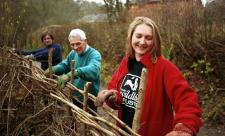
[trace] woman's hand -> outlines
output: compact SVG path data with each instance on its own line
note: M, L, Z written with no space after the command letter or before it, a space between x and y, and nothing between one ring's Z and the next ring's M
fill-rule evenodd
M177 123L179 124L176 124L173 130L174 131L172 131L165 136L193 136L193 132L190 130L192 129L190 129L183 124L181 123Z
M95 106L99 106L98 107L103 105L103 104L106 100L115 102L117 99L117 91L115 90L103 90L99 92L97 97L96 98L95 102Z
M172 131L165 136L193 136L191 134L183 131Z

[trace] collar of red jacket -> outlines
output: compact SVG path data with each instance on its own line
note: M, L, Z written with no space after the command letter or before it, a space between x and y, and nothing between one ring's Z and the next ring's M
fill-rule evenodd
M153 63L152 59L153 59L151 55L151 54L148 53L142 56L140 61L145 67L149 69L149 68L153 68L151 67L156 63ZM128 56L126 56L124 62L125 60L125 64L129 64L128 63L130 56L126 55ZM161 56L159 57L157 57L157 59L156 64L157 62Z

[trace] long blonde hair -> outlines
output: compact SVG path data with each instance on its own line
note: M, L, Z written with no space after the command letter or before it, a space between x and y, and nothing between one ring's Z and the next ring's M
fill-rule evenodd
M129 26L128 30L128 34L126 44L126 54L132 57L134 57L135 52L132 47L131 42L133 33L137 26L141 24L145 24L152 28L153 36L153 47L151 51L150 52L151 55L153 59L157 59L157 57L161 56L161 38L158 27L154 21L149 18L145 17L136 17L131 23Z

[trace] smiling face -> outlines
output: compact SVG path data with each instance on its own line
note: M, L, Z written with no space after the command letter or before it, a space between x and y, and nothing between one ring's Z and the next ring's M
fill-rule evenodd
M131 44L133 49L135 53L135 57L138 62L142 56L147 53L151 53L150 52L153 46L153 35L152 28L149 26L145 24L139 24L141 25L137 25L133 33L131 40Z
M53 42L53 40L50 35L45 35L42 40L44 45L47 46L51 45Z
M73 48L74 51L79 54L83 53L86 47L87 42L85 41L87 40L80 40L82 39L78 36L74 37L69 38L69 40L71 48Z

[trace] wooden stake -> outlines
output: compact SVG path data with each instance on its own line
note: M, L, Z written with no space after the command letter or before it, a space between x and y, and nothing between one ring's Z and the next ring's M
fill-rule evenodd
M133 131L138 133L138 132L140 128L140 120L142 109L143 104L144 100L145 92L146 88L146 84L147 74L148 73L146 68L143 68L141 73L140 86L138 92L138 98L135 112L133 120L132 129Z
M73 84L74 79L74 75L75 65L75 60L72 60L71 63L71 73L72 71L71 76L71 83Z
M74 70L75 66L75 60L72 60L70 64L71 72L71 79L70 80L71 84L73 84L74 78L74 72L75 68ZM72 101L73 90L72 92L70 89L66 88L67 89L65 90L69 92L69 96L68 96L71 101ZM72 116L73 116L73 114L70 108L68 107L69 114ZM77 122L76 121L74 122L75 126L75 131L77 131L77 127L76 126Z
M87 109L88 103L88 90L90 87L91 83L89 82L87 82L84 87L83 100L83 110L86 111L87 111L88 107ZM84 136L88 135L87 134L87 127L84 123Z
M50 47L48 54L48 64L50 76L50 78L53 78L52 63L52 59L53 51L55 49L51 48Z

